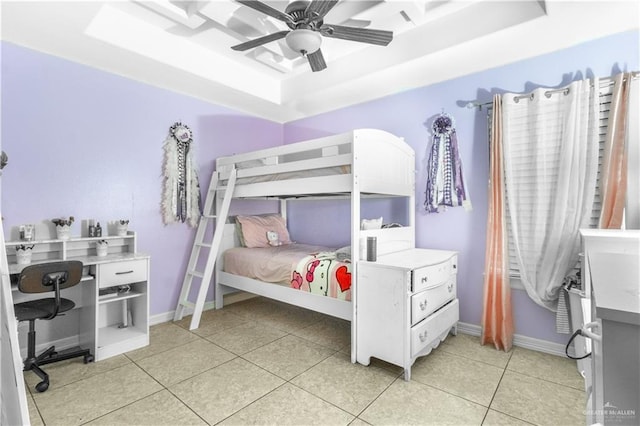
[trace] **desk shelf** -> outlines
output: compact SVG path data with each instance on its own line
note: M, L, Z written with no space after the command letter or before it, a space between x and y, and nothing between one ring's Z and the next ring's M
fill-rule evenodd
M5 243L10 274L18 273L27 265L17 264L15 247L21 245L34 246L32 250L32 264L66 260L80 260L86 265L94 264L119 256L137 253L135 232L129 231L126 236L82 237L73 237L67 240L51 239L52 238L30 241L9 241ZM96 252L96 241L105 240L108 245L107 256L99 257Z
M149 342L149 336L146 327L131 326L124 328L119 328L119 324L104 327L98 328L98 338L96 350L96 359L103 359L146 346Z
M106 304L134 298L146 296L146 293L139 291L132 291L122 294L118 294L114 296L98 296L98 304Z

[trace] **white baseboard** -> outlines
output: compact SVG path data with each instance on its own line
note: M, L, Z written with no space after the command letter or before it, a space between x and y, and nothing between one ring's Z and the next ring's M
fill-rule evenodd
M223 296L223 302L226 307L226 305L257 297L253 294L244 292L234 292ZM176 310L150 316L149 321L150 326L166 322L173 321ZM214 309L215 305L213 301L204 303L203 311ZM185 308L183 316L191 315L193 312L193 308Z
M566 356L565 351L565 345L557 343L516 334L514 334L513 345L527 349L564 357ZM460 322L458 324L458 331L462 333L477 336L481 336L481 327L478 325Z

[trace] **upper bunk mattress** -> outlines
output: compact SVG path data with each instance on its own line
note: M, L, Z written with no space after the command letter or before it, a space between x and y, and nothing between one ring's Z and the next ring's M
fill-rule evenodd
M351 262L339 262L333 249L321 246L294 243L276 247L260 248L251 248L237 247L224 251L224 272L242 276L266 282L288 286L300 290L344 300L351 300Z

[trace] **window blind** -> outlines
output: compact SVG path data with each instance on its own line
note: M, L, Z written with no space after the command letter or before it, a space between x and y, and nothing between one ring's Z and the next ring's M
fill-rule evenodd
M599 92L599 111L597 119L599 123L598 142L599 146L598 167L594 202L591 211L590 228L597 228L601 210L600 178L602 167L605 141L609 117L613 84L612 80L603 80ZM558 180L557 168L551 167L545 169L546 175L537 177L534 181L533 167L531 167L532 159L524 155L518 156L513 147L518 145L516 140L511 149L517 160L518 166L522 171L525 178L530 176L530 184L523 187L526 193L519 192L519 197L525 197L530 200L532 209L536 206L537 200L544 196L549 196L553 194L542 194L535 182L541 179L546 183L551 185ZM505 192L505 204L507 211L506 220L509 267L509 274L511 278L519 279L520 275L515 252L512 227L508 212L508 192ZM546 116L539 118L548 122L546 138L553 144L560 140L562 130L558 124L558 114L552 110L547 112ZM528 131L526 127L526 120L522 119L522 127L513 132L516 136L520 135L524 141ZM488 123L489 141L491 141L491 124L493 110L489 108L488 113ZM550 158L543 161L557 164L557 158ZM552 94L551 96L564 96L561 92ZM521 102L529 101L523 96Z

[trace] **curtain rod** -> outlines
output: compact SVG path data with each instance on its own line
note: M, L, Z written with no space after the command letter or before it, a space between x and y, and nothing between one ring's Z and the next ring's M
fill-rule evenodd
M477 108L480 112L484 106L487 109L492 109L493 102L480 102L478 100L474 101L470 101L464 106L469 109ZM609 87L614 84L614 79L610 77L600 79L599 83L601 88ZM565 95L569 93L569 88L562 88L560 89L551 89L545 92L545 96L549 97L551 94L556 93L563 92ZM516 99L522 99L532 97L534 93L529 93L516 96ZM629 73L632 79L640 78L640 71L634 71Z

